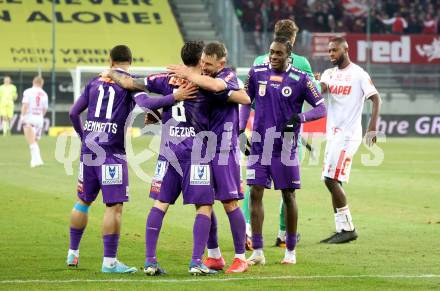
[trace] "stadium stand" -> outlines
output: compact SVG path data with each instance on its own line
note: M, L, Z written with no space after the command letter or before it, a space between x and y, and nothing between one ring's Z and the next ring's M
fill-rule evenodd
M366 33L367 4L362 1L351 0L329 1L291 0L287 1L273 0L268 1L260 0L255 1L241 0L234 0L237 15L241 21L244 31L261 31L263 26L267 25L267 30L273 30L274 23L279 19L294 18L300 23L303 30L314 32L343 32ZM432 34L439 33L439 14L440 2L436 0L426 1L412 1L404 0L396 1L378 0L373 3L371 14L372 32L377 33L427 33ZM266 18L267 24L262 23Z

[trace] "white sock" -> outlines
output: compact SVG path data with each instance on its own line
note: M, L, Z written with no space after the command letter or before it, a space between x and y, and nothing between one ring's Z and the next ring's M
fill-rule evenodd
M35 161L36 159L36 155L35 151L36 147L35 149L36 144L34 144L36 143L32 144L29 146L31 155L31 161Z
M246 234L248 237L252 237L252 233L251 226L249 223L246 223Z
M78 257L79 257L79 250L80 249L76 250L69 249L68 251L68 255L73 254Z
M113 267L113 266L116 262L116 258L106 257L104 257L103 260L103 265L107 267Z
M212 249L208 249L208 257L218 259L222 257L221 252L219 247Z
M342 230L348 231L352 231L354 230L354 226L352 221L352 217L348 206L347 204L345 207L335 209L337 210L336 216L337 214L337 219L338 221L341 225Z
M36 160L38 163L42 163L42 161L39 147L38 143L34 143L35 147L35 156Z
M264 254L263 249L254 249L253 254L253 255L258 256L264 256Z
M277 237L281 239L283 241L287 240L286 239L286 231L280 230L278 231L278 235Z
M245 253L241 254L235 254L234 258L237 258L243 261L245 261L246 260Z
M295 249L291 251L286 248L285 251L285 259L289 259L290 260L295 258L296 257L296 253Z
M342 230L342 225L339 221L339 217L337 213L334 214L335 225L335 229L337 233L341 232Z

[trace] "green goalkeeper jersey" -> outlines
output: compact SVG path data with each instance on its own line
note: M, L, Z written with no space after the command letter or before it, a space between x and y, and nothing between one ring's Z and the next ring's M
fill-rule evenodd
M292 62L292 66L295 68L305 72L309 75L310 78L318 89L321 92L321 88L320 84L315 78L312 71L309 61L303 56L298 55L292 52L291 56ZM257 57L254 61L253 66L264 64L269 62L269 54L265 54Z

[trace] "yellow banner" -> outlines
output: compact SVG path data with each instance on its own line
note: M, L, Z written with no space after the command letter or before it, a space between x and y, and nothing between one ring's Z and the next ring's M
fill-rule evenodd
M183 44L183 40L167 0L0 0L0 69L50 69L52 65L52 20L55 19L56 69L63 69L73 68L77 66L107 66L109 51L114 45L125 44L131 48L134 59L133 66L163 66L170 63L180 62L180 49ZM55 1L55 17L52 16L52 1Z

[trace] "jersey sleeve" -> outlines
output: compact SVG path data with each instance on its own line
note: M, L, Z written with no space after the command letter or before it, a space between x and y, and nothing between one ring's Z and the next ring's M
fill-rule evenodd
M315 85L310 78L306 75L305 75L303 80L304 92L304 98L311 106L315 107L319 105L324 102L324 98L322 96L319 92Z
M363 98L366 99L367 99L373 95L378 94L378 92L373 83L368 73L364 71L363 70L363 74L361 74L361 81L360 79L361 84L361 88L363 92Z
M46 109L48 108L48 96L46 92L44 92L44 100L42 104L42 107Z
M169 79L169 74L165 73L161 73L159 74L155 74L148 76L144 79L146 89L150 92L158 94L166 95L164 93L164 87L165 89Z
M328 70L325 70L321 76L320 81L321 82L327 85L328 86L330 79L330 69L326 69Z
M216 79L218 79L224 82L225 84L225 90L227 91L231 91L231 90L235 91L239 89L239 86L236 74L230 69L223 69L216 77Z
M26 89L23 93L23 97L22 102L23 104L28 103L29 103L29 91L27 90Z

